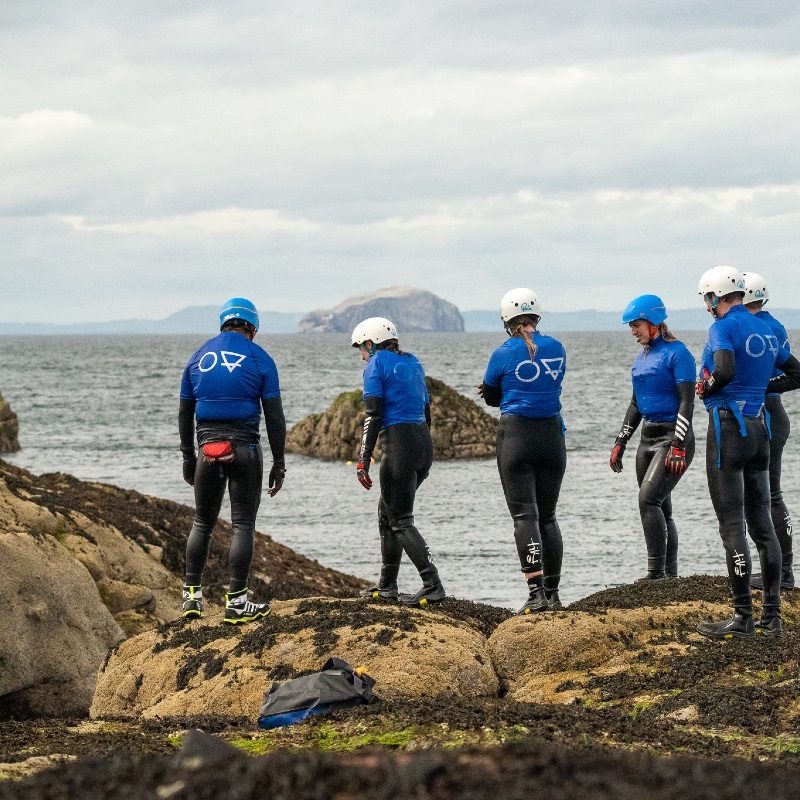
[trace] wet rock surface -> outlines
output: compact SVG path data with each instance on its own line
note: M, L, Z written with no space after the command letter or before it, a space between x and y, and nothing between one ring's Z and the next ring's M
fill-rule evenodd
M0 394L0 454L17 452L20 448L18 439L19 427L17 415L13 411L7 401Z
M431 404L431 432L436 460L474 459L494 457L497 427L497 421L473 401L457 392L441 381L427 376L426 380ZM357 460L363 431L364 411L361 390L340 394L325 412L310 415L296 424L287 435L287 452L329 460ZM377 461L381 458L380 439L373 455Z

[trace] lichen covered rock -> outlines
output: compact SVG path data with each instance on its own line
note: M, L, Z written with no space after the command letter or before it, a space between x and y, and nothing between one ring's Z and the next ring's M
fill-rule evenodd
M472 401L440 381L428 376L426 382L430 399L432 424L431 429L435 460L476 459L494 457L498 421ZM340 394L325 412L311 415L295 425L287 436L287 452L329 460L356 460L360 446L364 419L364 409L360 390ZM377 461L381 457L380 441L373 455Z
M18 438L19 427L17 416L12 410L7 401L6 402L0 394L0 454L16 452L20 449Z

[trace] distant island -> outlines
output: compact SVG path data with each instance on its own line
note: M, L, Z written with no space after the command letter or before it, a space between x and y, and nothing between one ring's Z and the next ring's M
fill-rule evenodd
M386 316L393 320L403 332L502 332L499 309L460 310L454 305L432 293L406 286L396 286L349 298L333 308L304 312L277 312L260 306L261 332L267 334L312 333L350 333L359 321L370 316ZM219 305L188 306L162 319L134 319L61 324L27 321L23 324L0 322L0 335L85 335L186 334L209 335L218 330ZM601 311L589 309L569 312L544 312L541 327L545 332L622 331L621 311ZM668 324L677 332L691 330L707 330L712 320L702 306L688 309L669 310ZM773 308L768 309L789 329L800 329L800 309Z

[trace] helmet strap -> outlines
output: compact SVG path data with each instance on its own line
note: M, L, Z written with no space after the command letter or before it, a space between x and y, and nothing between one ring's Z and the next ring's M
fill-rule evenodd
M655 325L648 320L648 334L650 342L652 341L660 336L660 330L659 326Z
M704 299L709 305L713 314L714 318L717 318L717 305L719 301L719 297L714 294L712 299L712 293L707 293L703 295Z

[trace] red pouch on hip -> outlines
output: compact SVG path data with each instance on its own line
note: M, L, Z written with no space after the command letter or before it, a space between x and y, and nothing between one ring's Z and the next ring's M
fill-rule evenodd
M231 442L226 441L222 442L216 442L208 443L202 446L203 459L208 463L220 463L225 464L233 462L235 458L235 452Z

